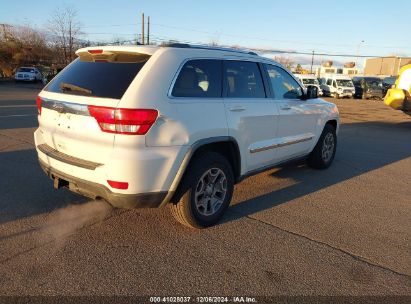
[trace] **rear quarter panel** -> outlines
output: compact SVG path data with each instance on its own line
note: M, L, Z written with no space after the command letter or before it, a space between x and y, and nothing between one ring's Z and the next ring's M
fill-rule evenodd
M170 96L169 92L176 76L181 67L187 60L192 59L211 58L206 54L202 55L202 52L197 50L193 57L190 50L180 49L172 49L164 48L155 53L149 61L140 72L123 97L120 104L121 107L157 109L159 112L159 116L156 122L145 137L145 144L148 146L158 147L175 146L184 146L191 145L200 139L218 136L228 135L226 117L224 111L224 104L222 98L215 98L211 99L203 98L178 98Z

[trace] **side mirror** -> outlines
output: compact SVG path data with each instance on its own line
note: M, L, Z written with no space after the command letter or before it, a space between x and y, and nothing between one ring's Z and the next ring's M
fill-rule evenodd
M318 88L315 86L307 86L305 99L314 99L318 98Z

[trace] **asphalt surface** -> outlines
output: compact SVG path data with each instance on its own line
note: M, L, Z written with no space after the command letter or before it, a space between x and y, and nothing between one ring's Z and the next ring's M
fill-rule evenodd
M33 133L37 125L35 98L40 85L0 83L0 295L188 295L192 296L249 295L411 295L411 117L387 107L380 101L337 100L342 119L337 153L334 164L326 171L313 170L300 163L289 164L249 178L237 185L232 205L222 223L207 230L192 230L175 223L168 209L113 210L106 203L90 201L65 190L54 190L51 182L40 169L34 149Z

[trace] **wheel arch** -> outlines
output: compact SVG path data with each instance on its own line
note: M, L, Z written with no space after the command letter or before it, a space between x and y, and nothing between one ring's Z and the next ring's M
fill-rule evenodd
M215 137L202 139L194 143L186 154L183 160L179 170L175 177L172 188L176 190L169 193L171 194L163 201L162 205L175 201L175 198L178 197L181 192L181 183L188 171L193 160L203 153L210 151L218 153L224 156L230 164L233 170L234 178L234 182L236 183L240 181L241 171L241 156L239 147L237 142L232 136L223 136L219 137Z
M311 150L310 154L317 144L320 138L323 131L327 124L332 126L335 129L336 133L337 134L338 134L339 126L338 117L334 117L330 115L326 115L328 116L322 117L321 122L322 123L317 126L318 133L319 132L311 149Z
M327 121L324 126L328 124L334 127L334 128L337 132L338 126L338 124L337 119L331 119L327 120Z

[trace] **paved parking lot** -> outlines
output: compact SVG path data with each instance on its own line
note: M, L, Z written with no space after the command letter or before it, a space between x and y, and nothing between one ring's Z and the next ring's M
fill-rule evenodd
M411 295L411 117L388 108L378 101L337 100L342 119L338 150L333 166L325 171L312 170L300 162L280 167L247 179L237 186L233 202L223 222L217 226L206 230L191 230L175 223L167 208L151 210L112 210L106 203L90 201L65 190L54 190L51 183L38 166L33 141L33 133L37 125L35 97L39 90L39 85L0 83L0 295L185 295Z

